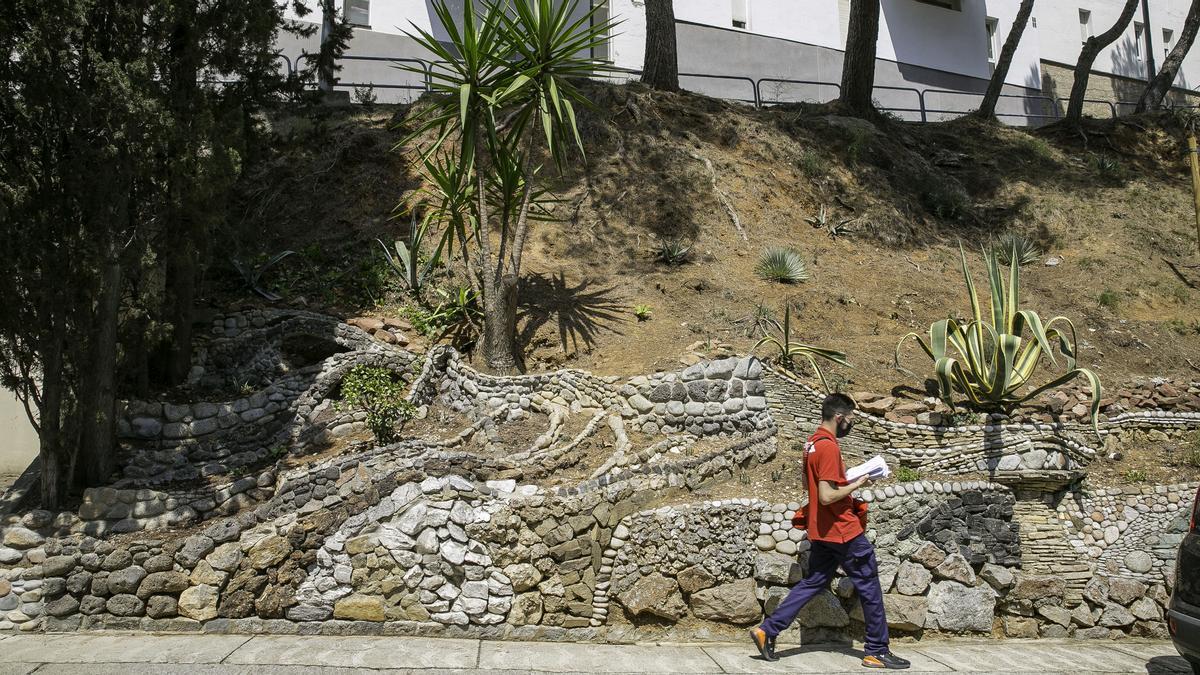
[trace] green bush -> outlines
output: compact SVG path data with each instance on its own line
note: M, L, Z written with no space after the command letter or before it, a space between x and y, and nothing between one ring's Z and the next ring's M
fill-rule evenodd
M893 475L896 480L900 482L913 482L921 479L921 475L919 471L910 467L901 466L897 468Z
M658 261L668 265L680 265L687 261L690 252L691 246L680 239L667 239L659 242L655 251L655 256Z
M785 247L769 247L761 253L756 269L756 273L765 280L783 283L797 283L809 278L809 273L800 253L793 249Z
M397 427L413 417L416 411L415 406L406 400L403 395L404 383L400 381L387 368L361 365L352 367L341 382L341 400L337 405L338 409L362 411L366 413L366 423L378 443L389 443L395 440L398 432Z

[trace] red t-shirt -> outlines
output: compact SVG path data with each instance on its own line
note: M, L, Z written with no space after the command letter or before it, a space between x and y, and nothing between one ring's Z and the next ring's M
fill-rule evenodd
M828 481L839 487L848 484L840 449L835 436L825 428L818 428L805 445L805 468L809 502L807 508L808 527L807 532L810 540L844 543L853 539L865 531L853 507L853 499L848 496L827 506L821 505L818 496L818 481Z

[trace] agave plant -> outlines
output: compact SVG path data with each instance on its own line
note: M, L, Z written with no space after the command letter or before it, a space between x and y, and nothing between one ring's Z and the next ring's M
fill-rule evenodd
M760 256L755 272L764 279L784 283L797 283L809 278L809 273L800 253L793 249L785 247L767 247Z
M685 243L682 239L665 239L659 243L655 250L655 256L658 261L668 265L680 265L686 262L692 245Z
M967 264L965 253L960 245L961 264L974 318L963 321L945 319L930 325L928 343L917 333L905 334L896 347L895 362L898 369L913 374L900 366L901 348L911 337L934 362L934 373L940 397L952 408L955 391L979 407L1006 407L1026 401L1049 389L1081 377L1087 379L1091 392L1090 412L1094 430L1098 433L1097 418L1102 389L1099 378L1093 371L1076 366L1076 337L1074 325L1067 317L1057 316L1044 323L1036 311L1019 309L1020 268L1015 259L1009 266L1008 283L1004 282L995 252L984 251L991 294L991 321L985 320ZM1057 366L1053 343L1065 359L1067 372L1027 393L1020 393L1033 379L1043 355Z
M786 306L784 320L782 324L774 320L769 320L779 333L779 337L772 335L766 335L756 343L752 351L757 351L762 345L772 345L779 351L779 361L781 365L790 369L794 364L796 357L803 357L807 359L819 378L825 391L829 392L830 388L824 374L817 361L817 357L845 366L851 367L844 353L833 349L818 347L792 341L791 337L790 314L790 306Z
M1028 265L1037 261L1041 257L1041 252L1031 240L1021 235L1013 233L1007 233L999 238L990 248L1002 265L1009 266L1014 259L1021 265Z
M284 259L294 254L293 250L285 250L267 258L261 264L245 263L235 258L231 258L230 262L249 288L268 301L279 301L282 296L261 286L260 281L266 271Z
M446 237L441 238L435 251L423 264L419 260L421 246L430 225L430 218L425 217L418 223L414 215L410 223L408 242L397 239L394 243L394 256L382 240L377 239L389 264L403 280L414 296L419 296L426 280L439 263L444 245L447 241Z

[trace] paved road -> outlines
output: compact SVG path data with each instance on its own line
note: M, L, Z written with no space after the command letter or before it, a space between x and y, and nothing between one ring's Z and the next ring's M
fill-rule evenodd
M864 673L857 652L833 647L780 648L781 660L771 664L752 657L750 645L619 645L501 642L435 638L176 635L88 633L38 635L0 634L0 675L178 674L221 675L236 673L275 675L375 673L501 673L845 673ZM995 642L924 642L912 645L895 645L895 651L913 661L912 673L1148 673L1192 673L1167 642L1082 642L1037 640Z

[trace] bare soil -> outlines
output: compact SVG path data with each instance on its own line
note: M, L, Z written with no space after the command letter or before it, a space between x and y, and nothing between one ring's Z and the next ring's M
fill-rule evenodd
M962 242L977 283L987 292L979 248L997 235L1016 231L1042 247L1041 260L1023 269L1023 302L1046 317L1070 317L1079 333L1080 361L1114 384L1145 376L1197 378L1200 366L1200 268L1181 134L1168 116L1143 116L1088 124L1086 135L1024 130L969 121L923 125L886 120L875 124L843 118L815 106L785 106L761 111L696 95L653 93L635 85L593 87L597 109L580 118L588 159L552 182L559 222L537 224L525 251L519 332L529 372L568 366L625 375L680 367L689 345L730 345L735 352L748 353L762 334L753 321L760 305L779 319L790 302L796 339L845 351L855 368L830 367L835 382L851 390L889 391L900 385L922 385L892 368L896 343L907 332L925 332L932 321L968 311L957 246ZM300 252L263 276L290 304L343 314L398 314L405 300L372 239L403 236L407 223L389 218L395 204L418 184L402 153L392 151L406 108L334 111L320 124L295 116L278 118L273 158L246 183L246 229L260 254L289 248ZM790 246L801 252L812 277L794 286L763 281L754 272L760 252L767 246ZM671 238L691 244L687 263L670 267L654 260L653 247ZM236 278L218 276L213 301L247 303ZM849 232L836 237L810 223L824 206L827 222L845 222ZM902 358L915 372L930 369L923 356L909 348ZM740 220L740 233L717 194L720 190ZM637 322L633 307L648 305L652 318ZM452 289L453 268L434 282Z

